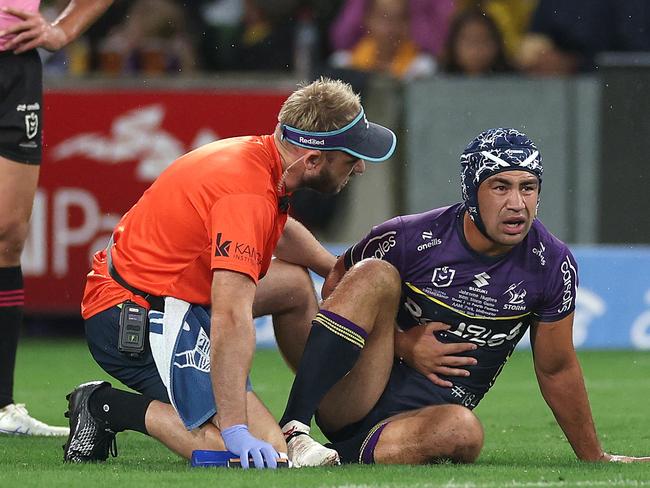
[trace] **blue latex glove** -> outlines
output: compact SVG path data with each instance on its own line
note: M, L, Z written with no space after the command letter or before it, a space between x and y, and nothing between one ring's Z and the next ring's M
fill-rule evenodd
M245 469L249 468L249 456L253 457L254 466L259 469L263 469L265 466L264 462L266 462L266 467L273 469L277 468L277 462L276 460L279 456L276 450L268 443L258 439L251 435L246 425L242 424L237 424L221 431L226 449L239 456L241 461L241 466Z

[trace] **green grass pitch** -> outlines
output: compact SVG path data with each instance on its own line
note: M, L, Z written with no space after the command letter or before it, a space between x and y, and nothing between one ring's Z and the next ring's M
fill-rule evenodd
M477 463L471 466L443 465L406 467L378 466L349 466L330 468L270 471L189 468L187 462L175 456L155 441L137 433L118 434L119 456L99 465L63 465L62 460L62 439L0 436L0 487L160 487L164 486L211 487L334 487L495 487L650 486L650 464L626 465L581 463L577 461L538 391L528 352L516 352L493 389L476 410L485 428L486 438L484 449ZM579 353L601 442L609 452L650 456L650 352L595 351ZM111 379L96 366L82 341L42 341L26 340L21 343L16 374L16 400L25 403L37 418L56 424L64 424L65 395L77 384L91 379ZM255 389L276 416L280 416L292 377L275 351L258 351L252 376Z

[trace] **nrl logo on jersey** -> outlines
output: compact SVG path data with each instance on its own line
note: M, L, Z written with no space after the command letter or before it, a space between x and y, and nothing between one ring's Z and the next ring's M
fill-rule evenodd
M450 286L453 280L456 271L447 266L435 268L433 273L432 280L433 285L439 288L446 287Z

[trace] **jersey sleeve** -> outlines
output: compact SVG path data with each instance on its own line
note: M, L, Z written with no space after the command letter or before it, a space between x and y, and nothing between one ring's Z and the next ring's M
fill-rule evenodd
M348 269L360 261L367 258L375 258L384 260L389 262L399 269L401 269L402 261L402 243L404 239L402 222L400 217L396 217L377 226L373 227L371 231L360 241L355 244L346 251L344 257L345 268Z
M272 205L261 195L229 195L218 200L211 210L210 215L211 259L211 269L220 269L236 271L248 275L256 284L259 280L263 261L262 254L273 232L275 215Z
M554 261L555 265L550 268L546 277L544 300L535 312L535 316L541 321L546 322L555 322L569 315L575 310L576 302L576 295L578 284L578 266L573 256L567 247L565 246L556 254L557 258Z

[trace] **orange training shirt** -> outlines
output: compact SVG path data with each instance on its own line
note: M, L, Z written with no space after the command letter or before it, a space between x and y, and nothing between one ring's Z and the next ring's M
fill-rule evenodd
M213 269L224 269L247 274L256 284L266 272L287 219L287 214L278 212L279 197L283 195L278 189L282 172L281 160L272 135L224 139L201 147L181 157L171 164L123 217L114 230L112 256L114 266L124 280L137 289L159 296L171 296L196 304L210 306ZM88 275L81 308L84 319L130 298L146 306L145 300L123 288L108 275L105 249L94 254L91 271Z

